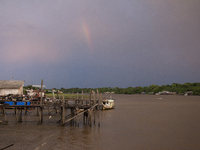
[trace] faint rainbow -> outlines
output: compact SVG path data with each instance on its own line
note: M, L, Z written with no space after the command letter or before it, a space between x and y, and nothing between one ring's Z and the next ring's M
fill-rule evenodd
M85 36L87 44L91 52L93 52L93 47L91 38L91 34L87 23L83 20L82 22L82 26Z

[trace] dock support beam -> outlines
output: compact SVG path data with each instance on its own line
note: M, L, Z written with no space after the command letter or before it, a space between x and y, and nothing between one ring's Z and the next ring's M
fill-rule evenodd
M19 108L20 113L19 116L19 122L22 122L22 108Z
M74 115L74 108L71 108L71 119ZM72 118L71 123L74 124L74 119L73 120Z
M39 116L39 107L37 107L37 116Z
M63 97L63 101L61 107L61 123L64 124L65 120L65 113L64 100L64 94Z
M44 122L43 121L43 108L44 107L40 106L40 123Z
M90 91L90 95L89 100L90 100L89 104L91 107L91 88Z

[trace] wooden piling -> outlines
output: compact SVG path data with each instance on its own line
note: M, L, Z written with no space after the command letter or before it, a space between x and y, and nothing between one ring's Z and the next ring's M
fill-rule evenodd
M40 101L40 105L42 105L42 94L43 82L43 78L41 81L41 94Z
M97 104L96 103L95 95L95 91L92 91L93 95L93 105Z
M16 106L14 109L14 111L15 115L17 111L16 112L17 108Z
M83 122L86 123L87 123L87 121L88 111L87 113L85 108L84 110L83 117Z
M57 109L55 105L54 108L56 113L57 113Z
M50 115L50 107L48 103L48 115Z
M27 107L24 107L25 115L27 115Z
M7 117L5 112L4 118L5 116L5 122L7 122Z
M102 92L100 95L100 104L101 110L103 110L102 101Z
M59 101L60 99L60 91L58 89L59 95Z
M61 112L62 116L61 114L61 121L63 125L65 121L65 113L64 100L64 96L63 94L63 98L62 109L62 114Z
M91 89L90 90L90 94L89 98L90 102L89 100L90 105L89 103L90 107L91 105Z
M5 108L3 106L3 110L2 114L5 115Z
M57 98L56 96L57 100L59 98L58 95L58 89L56 95L57 93Z
M40 103L40 121L42 124L43 120L43 100L42 102L43 98L42 96L43 82L43 78L41 81L41 90Z
M77 109L77 127L79 127L79 118L78 113L79 115L79 109Z
M98 100L98 127L100 127L100 117L99 119L100 113L100 97L102 96L99 96L99 93L97 88Z
M40 123L44 122L43 121L43 108L44 107L40 106Z
M92 110L90 108L89 110L89 125L91 128L92 124L92 113L91 115Z
M52 87L53 99L54 100L55 100L54 89Z
M16 107L15 110L16 114L15 112L16 122L18 122L18 113Z
M39 107L37 107L37 116L39 116Z
M81 105L83 105L83 91L82 89L82 94Z
M94 115L93 120L95 126L95 118L96 110L95 110L93 112ZM95 109L95 106L94 108Z
M19 118L19 122L22 122L22 108L20 106L20 111L19 109L20 113Z
M71 119L74 115L74 108L71 108ZM71 120L71 124L75 123L74 122L74 120Z

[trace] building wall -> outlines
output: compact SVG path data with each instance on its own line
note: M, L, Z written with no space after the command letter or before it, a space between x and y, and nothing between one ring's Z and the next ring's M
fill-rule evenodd
M23 86L18 89L0 89L0 96L5 95L11 94L18 95L16 94L23 95Z

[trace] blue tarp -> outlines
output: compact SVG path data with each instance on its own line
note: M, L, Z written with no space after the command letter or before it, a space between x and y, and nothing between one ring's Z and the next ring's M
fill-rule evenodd
M25 102L16 102L16 105L25 105Z
M14 105L14 102L5 102L5 104Z

